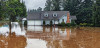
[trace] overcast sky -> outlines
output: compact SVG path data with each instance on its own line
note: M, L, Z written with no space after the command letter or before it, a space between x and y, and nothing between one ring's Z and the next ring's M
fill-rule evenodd
M36 8L40 7L44 8L45 6L45 4L46 0L22 0L25 1L25 6L26 4L27 9L31 10L34 9L38 9Z

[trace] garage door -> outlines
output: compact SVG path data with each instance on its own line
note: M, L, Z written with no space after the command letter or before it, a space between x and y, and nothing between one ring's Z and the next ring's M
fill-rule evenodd
M35 25L41 25L41 23L42 25L41 20L35 20Z
M28 23L28 25L42 25L41 20L29 20Z

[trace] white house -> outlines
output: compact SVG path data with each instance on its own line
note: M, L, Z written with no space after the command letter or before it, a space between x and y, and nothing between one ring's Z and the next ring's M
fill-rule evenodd
M67 23L71 23L71 20L76 20L76 16L70 16L70 12L68 11L43 11L39 12L29 12L27 18L28 25L43 25L43 21L45 21L45 25L50 25L50 21L52 21L52 24L56 24L64 22Z

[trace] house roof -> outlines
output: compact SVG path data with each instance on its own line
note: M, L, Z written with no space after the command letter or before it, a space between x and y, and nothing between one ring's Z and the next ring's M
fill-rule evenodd
M46 20L50 19L50 20L54 19L58 19L62 17L63 16L67 15L68 14L66 13L70 11L41 11L43 12L32 12L28 13L27 20ZM54 12L55 13L57 13L57 17L53 17ZM48 17L45 17L44 14L47 13L48 15ZM71 18L74 20L77 18L72 16Z
M41 14L41 19L46 19L44 20L49 19L58 19L65 15L67 15L67 12L69 11L43 11ZM57 13L57 17L53 17L54 12L55 13ZM43 14L48 13L48 17L43 16L45 15Z
M77 20L76 16L70 16L72 20Z
M34 18L34 20L38 19L42 19L41 18L40 12L35 12L31 13L28 13L27 20L33 20Z

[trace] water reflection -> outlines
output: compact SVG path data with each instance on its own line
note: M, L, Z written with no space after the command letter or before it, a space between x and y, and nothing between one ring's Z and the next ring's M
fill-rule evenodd
M11 33L13 33L13 32L17 35L25 35L26 32L23 25L21 26L23 27L22 29L18 22L12 22L11 25ZM8 35L9 33L9 25L2 25L0 28L0 34L4 35Z
M26 44L27 46L26 39L24 36L16 36L15 32L14 34L13 32L12 34L7 36L1 35L0 36L0 48L25 48Z
M26 36L28 38L27 43L31 45L33 44L33 46L29 46L27 45L27 47L26 48L28 47L31 47L32 48L34 47L34 48L41 48L40 46L42 46L42 48L62 48L63 47L63 40L69 40L72 33L71 33L71 29L70 28L61 28L61 27L42 27L42 26L28 26L28 28L27 28L27 33L26 33ZM38 45L34 46L34 42L36 45L37 43L35 43L36 41L39 42ZM44 42L42 44L39 44L39 43ZM74 36L76 33L74 33ZM29 42L31 42L30 44ZM41 42L38 41L41 41ZM31 40L31 41L30 40ZM44 46L44 47L43 47Z
M86 27L75 28L71 28L55 27L51 27L35 26L27 26L27 28L26 32L23 26L21 27L18 25L14 25L12 28L12 30L15 30L11 33L13 34L8 34L7 32L5 33L9 35L5 35L2 33L0 33L0 48L100 48L100 28ZM6 27L5 25L4 27ZM17 30L19 31L16 31Z
M71 33L71 29L69 28L63 28L55 27L57 28L51 27L47 27L37 26L33 27L35 26L28 26L27 32L26 35L28 38L35 38L40 39L40 38L44 40L53 40L51 39L56 40L69 40Z

